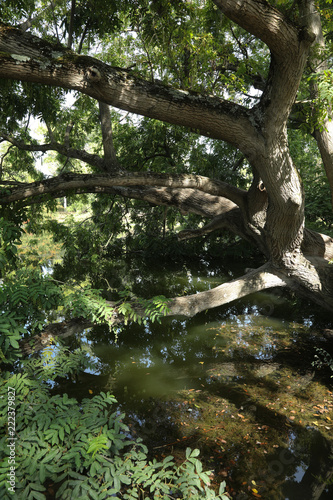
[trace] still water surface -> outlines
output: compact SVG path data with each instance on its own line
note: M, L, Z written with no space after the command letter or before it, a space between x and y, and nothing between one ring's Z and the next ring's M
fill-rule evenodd
M161 323L131 324L118 330L117 337L106 328L96 327L66 341L73 346L84 343L88 344L99 368L96 373L85 373L78 382L62 389L85 397L102 390L108 390L115 395L127 417L133 435L142 438L155 456L173 454L180 459L187 446L201 449L201 458L207 468L213 470L212 480L217 483L226 480L230 494L239 500L251 498L303 500L333 498L332 478L333 400L330 376L333 372L328 369L316 370L313 365L317 347L333 351L326 329L333 328L332 320L319 310L315 311L307 304L298 302L291 296L277 290L270 293L262 293L189 319L179 318L164 318ZM222 266L202 261L194 265L175 265L162 269L143 262L121 263L107 281L118 280L117 273L121 272L124 281L133 285L136 294L145 297L162 294L168 297L206 290L234 277L233 273L224 271ZM234 270L236 276L244 271Z

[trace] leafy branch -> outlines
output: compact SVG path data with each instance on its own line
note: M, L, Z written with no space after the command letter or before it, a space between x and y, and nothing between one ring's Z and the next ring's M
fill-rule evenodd
M0 449L4 450L0 458L0 493L2 499L9 500L12 496L7 487L7 480L10 469L7 444L8 438L6 427L8 406L7 401L8 386L15 392L16 416L16 429L20 437L16 446L16 494L21 498L45 500L48 481L55 483L56 497L61 499L82 498L101 500L115 496L119 496L125 500L132 500L140 498L169 500L174 498L227 500L224 494L225 482L220 485L219 495L210 488L210 471L206 472L202 470L202 464L198 459L199 451L187 449L185 462L177 466L172 456L165 457L162 462L148 460L148 450L139 440L134 441L128 437L129 431L116 407L117 401L111 394L102 392L90 399L84 399L80 403L66 394L52 396L39 379L34 377L32 373L27 372L23 374L6 374L0 385ZM35 360L35 367L41 374L43 366L36 366L43 360Z
M161 323L161 318L167 314L170 310L168 306L169 299L162 295L156 296L150 299L136 298L127 287L125 290L119 292L120 297L122 298L122 302L117 307L117 313L123 316L125 325L130 321L132 321L146 325L148 321Z

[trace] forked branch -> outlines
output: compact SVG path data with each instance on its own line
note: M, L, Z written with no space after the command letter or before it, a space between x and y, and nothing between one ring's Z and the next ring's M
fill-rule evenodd
M240 236L247 240L245 232L242 228L241 219L238 208L235 208L235 206L227 208L228 204L227 202L223 212L216 216L207 224L200 228L194 229L187 229L183 230L178 233L178 240L184 240L204 236L209 234L217 230L225 229L230 231ZM228 202L228 200L224 201Z

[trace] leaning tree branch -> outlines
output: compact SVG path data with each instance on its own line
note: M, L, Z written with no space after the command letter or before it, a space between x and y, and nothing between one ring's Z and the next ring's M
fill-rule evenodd
M224 208L225 202L229 203L236 207L233 203L224 198L207 194L194 189L176 189L161 187L147 187L143 186L125 187L121 187L117 186L113 187L95 185L76 188L74 194L78 195L87 193L102 194L106 194L114 196L118 195L124 198L135 199L147 202L154 205L172 207L179 209L182 214L192 213L205 217L214 217L220 213ZM41 195L19 201L15 205L17 209L45 202L45 196ZM67 190L59 190L51 194L47 194L48 199L62 198L68 194ZM0 185L11 188L14 186L26 186L26 183L11 181L3 181Z
M250 294L277 287L283 288L298 289L299 285L296 280L272 267L271 263L267 263L259 268L251 271L238 278L206 291L191 295L173 298L169 299L167 305L168 309L164 315L168 317L178 316L183 317L192 317L198 313L224 305ZM80 318L72 318L71 320L48 325L40 334L36 336L33 347L22 341L21 346L22 352L26 355L43 349L55 337L66 337L90 327L94 326L94 323L86 319ZM110 309L110 316L107 323L114 325L121 323L125 320L124 316L119 312L119 302L108 302ZM131 307L137 314L143 318L145 317L145 312L142 304L134 299L131 303Z
M264 0L213 0L217 7L232 20L247 31L263 41L269 48L276 59L282 63L286 53L292 57L298 52L297 46L304 41L310 45L314 40L314 36L312 32L304 27L301 28L292 23L283 13Z
M168 304L169 309L168 316L178 315L191 317L203 311L217 307L226 304L250 294L274 287L292 287L293 283L291 279L279 274L272 268L270 264L265 264L259 268L248 273L239 278L230 281L210 290L187 296L179 297L170 300Z
M249 157L257 153L259 145L265 146L253 125L252 112L243 106L216 97L206 96L175 89L156 81L153 83L136 76L134 72L110 66L94 58L76 54L60 45L55 45L30 34L25 33L8 26L0 25L0 77L57 86L76 90L120 109L175 124L188 127L192 130L205 136L224 140L239 148Z
M229 18L261 40L268 46L272 54L269 74L258 106L257 111L254 115L261 130L265 130L266 137L273 138L273 134L277 137L277 126L283 131L296 96L307 59L310 47L316 36L305 26L300 27L295 25L277 9L264 0L214 0L214 2Z
M191 317L203 311L221 306L246 295L266 289L276 287L285 287L291 284L289 280L279 276L267 263L263 266L250 272L239 278L223 284L213 289L192 295L174 298L169 300L167 304L168 309L164 315L169 317L176 316L182 316ZM28 355L39 351L51 342L56 337L64 338L79 332L86 328L94 327L94 323L86 319L80 318L72 318L71 320L47 325L41 333L35 336L33 346L24 340L19 344L24 355ZM119 311L119 302L113 302L109 301L110 311L110 316L108 319L108 324L116 325L123 322L125 318ZM141 303L135 300L131 300L131 308L140 316L144 318L146 314Z
M3 194L0 198L0 204L7 204L49 194L53 195L58 192L85 190L98 186L102 187L125 187L144 186L195 189L214 196L226 197L244 210L245 206L246 191L240 189L218 180L212 180L204 176L188 175L175 175L151 173L134 173L122 172L113 176L109 174L80 174L66 173L53 178L28 184L18 187L14 187L9 194Z
M125 198L141 200L158 206L175 207L184 215L191 213L205 217L212 218L228 210L231 210L238 207L234 203L220 196L214 196L195 189L188 188L150 187L144 186L122 187L107 188L112 190L112 194L117 194ZM242 219L239 220L241 224Z
M72 158L77 159L98 168L99 170L103 171L107 170L107 162L95 154L91 154L84 150L80 150L68 146L68 141L64 144L59 143L51 139L51 142L46 144L27 144L7 134L0 131L0 136L8 142L22 150L33 152L38 152L45 153L49 151L56 151L62 155L68 158Z
M100 158L98 155L89 153L84 150L79 150L57 142L52 140L49 144L37 145L39 144L27 144L7 134L0 132L1 137L14 146L26 151L36 152L40 152L44 153L51 150L55 151L69 158L75 158L96 167L103 172L108 171L114 167L119 164L114 152L111 136L111 144L108 145L108 150L115 159L111 161L109 156L105 159ZM228 206L229 209L236 205L243 209L247 192L222 181L213 181L207 178L201 177L207 185L200 188L198 183L193 184L193 179L190 182L189 175L187 180L193 185L185 184L179 187L181 188L185 187L188 189L198 189L213 196L223 197L231 201ZM173 191L172 196L164 190L167 188L160 187L158 191L151 185L155 183L145 179L145 184L153 187L149 194L146 188L141 187L126 193L123 183L118 185L123 187L123 191L122 196L139 199L158 204L178 206L184 211L187 211L185 200L187 197L182 196L175 204L177 193ZM96 178L96 182L86 182L82 186L82 182L76 188L63 186L58 188L55 186L51 190L45 187L45 191L41 192L41 183L34 183L39 185L37 195L35 186L34 194L30 194L29 199L24 200L24 193L17 193L18 197L14 201L26 201L25 206L34 203L32 199L44 193L54 195L61 198L68 189L76 189L77 193L88 192L107 192L110 187L114 187L117 182L106 184L104 177L100 184L97 184L100 178L93 174L91 176ZM221 199L206 199L207 210L199 210L200 215L212 217L223 212L217 211L216 206L218 204L221 211ZM56 178L45 181L46 184L57 183ZM135 179L134 185L141 184L140 179ZM107 125L104 134L111 133ZM2 197L0 203L6 203L6 200ZM197 200L199 206L202 205L201 200ZM172 185L173 190L177 188L177 185ZM156 181L156 185L161 186L160 182ZM26 188L34 186L25 184ZM12 195L16 196L13 189ZM67 181L70 174L67 173ZM190 204L194 207L194 201ZM80 180L78 173L77 180ZM57 195L57 191L62 194ZM222 203L225 205L226 200ZM141 178L143 174L139 174ZM180 207L180 204L185 206Z
M207 224L200 228L194 229L187 229L183 230L178 233L178 240L185 240L193 238L200 237L207 235L215 231L224 229L229 231L233 233L250 242L251 240L246 233L245 227L242 223L242 218L240 212L238 208L227 208L227 204L222 212L216 216Z

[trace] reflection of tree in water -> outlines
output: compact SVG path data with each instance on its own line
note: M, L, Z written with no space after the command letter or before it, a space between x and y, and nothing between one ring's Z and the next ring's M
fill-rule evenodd
M181 440L181 435L177 426L170 415L172 403L165 401L150 399L150 400L142 402L135 401L135 411L130 411L126 414L131 423L131 428L135 434L137 436L143 439L144 443L149 444L150 453L154 453L154 449L159 449L168 444Z
M304 319L305 306L296 308L288 296L266 294L237 306L227 307L186 320L165 318L161 325L156 323L145 325L130 324L119 332L117 343L106 327L96 327L87 334L88 342L98 359L101 372L110 374L106 385L101 381L101 388L113 393L126 413L133 435L141 438L156 453L180 453L186 446L201 448L203 461L208 460L207 467L216 469L216 479L221 479L219 473L225 473L239 500L254 497L248 490L254 479L261 498L272 500L318 498L324 495L325 485L313 476L327 477L331 474L330 449L325 437L302 425L288 419L288 411L292 409L292 398L296 396L304 407L317 403L321 396L308 391L313 379L312 354L314 346L315 319ZM204 281L204 270L200 268L190 275L183 269L162 273L163 293L168 294L168 288L190 286L194 276ZM151 283L152 290L145 288L147 295L161 292L159 277L152 268L147 269L148 279L141 280L144 270L132 264L127 279L141 296L143 283ZM66 339L74 348L80 340ZM221 405L221 398L229 408L225 412ZM274 403L281 397L280 406ZM296 434L291 438L291 428ZM243 438L249 432L248 440ZM180 283L176 283L182 273Z
M282 490L287 498L293 499L300 498L307 500L316 500L320 498L332 498L332 485L325 494L326 487L333 475L333 443L325 439L319 431L314 430L301 433L296 437L291 455L291 460L293 459L294 464L304 463L305 460L308 464L307 468L294 465L295 472L293 476L288 478L282 485Z

